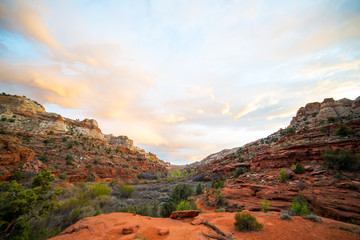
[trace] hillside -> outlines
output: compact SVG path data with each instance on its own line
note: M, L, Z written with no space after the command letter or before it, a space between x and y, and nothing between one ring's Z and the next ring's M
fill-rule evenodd
M76 120L65 118L58 114L46 112L42 105L25 97L9 95L3 93L0 98L0 182L14 178L28 179L45 169L51 170L57 177L72 182L110 180L128 181L136 179L138 174L145 171L159 172L165 172L170 164L158 159L156 155L134 146L133 141L126 136L120 136L106 135L102 133L96 121L92 119Z
M249 210L261 210L261 199L269 199L272 210L286 209L299 190L310 201L320 215L346 221L354 221L360 223L360 172L358 155L360 151L360 96L355 100L342 99L337 101L330 99L326 99L321 103L310 103L299 109L288 127L281 129L267 137L236 148L221 151L210 155L203 160L186 167L198 169L199 174L203 174L205 180L219 179L224 176L231 176L225 181L225 186L221 191L222 196L228 201L227 209L236 209L240 207ZM333 158L341 156L336 154L342 153L344 164L354 159L354 164L333 169L326 167L323 156L326 150L332 152ZM203 204L213 205L217 192L213 191L211 195L203 198ZM285 182L279 181L279 169L285 169L289 181ZM305 167L304 173L298 174L294 173L296 163Z

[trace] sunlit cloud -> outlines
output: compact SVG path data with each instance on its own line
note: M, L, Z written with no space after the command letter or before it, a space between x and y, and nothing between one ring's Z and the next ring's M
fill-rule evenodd
M356 99L360 91L360 4L356 1L346 1L336 2L324 0L310 3L281 1L276 3L263 1L197 1L193 2L156 0L151 2L125 1L93 2L81 1L5 0L0 3L0 88L10 93L27 96L49 107L48 111L54 111L72 118L95 118L103 132L129 136L138 145L157 154L165 160L178 164L200 160L207 155L225 148L236 147L255 140L286 126L299 108L309 102L320 101L327 97Z

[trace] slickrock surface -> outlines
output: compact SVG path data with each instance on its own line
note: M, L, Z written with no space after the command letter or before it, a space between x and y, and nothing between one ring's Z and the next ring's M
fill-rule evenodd
M86 218L73 225L64 231L58 236L50 239L53 240L103 240L122 239L126 240L135 239L157 240L161 239L182 240L186 239L203 240L207 239L201 232L215 235L214 231L210 229L202 224L190 224L195 220L191 219L178 220L167 218L153 218L124 213L112 213L107 215L103 214L95 217ZM344 226L350 229L355 228L359 226L339 222L330 219L322 218L322 223L315 223L300 217L293 217L293 221L281 220L278 212L273 212L264 213L258 212L252 213L264 227L262 231L258 232L237 232L233 226L235 213L217 213L209 212L198 215L195 219L206 219L227 234L231 233L237 239L245 239L250 240L254 239L281 240L289 240L287 239L301 240L305 239L310 240L349 239L347 240L359 239L359 233L339 230L337 226Z

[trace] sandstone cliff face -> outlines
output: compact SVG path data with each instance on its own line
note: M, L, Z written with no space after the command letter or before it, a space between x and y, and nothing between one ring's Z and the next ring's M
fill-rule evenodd
M68 132L72 132L76 134L81 134L85 136L102 139L104 137L100 130L96 121L92 119L86 119L82 121L73 120L66 118L64 118L58 114L45 112L44 107L34 101L31 100L24 97L8 95L0 95L0 114L1 118L5 118L12 121L0 121L0 128L8 129L13 132L21 132L30 131L36 134L46 134L51 131L64 134Z
M133 141L125 136L103 135L96 121L92 119L85 119L81 121L64 118L58 114L46 112L43 106L31 100L24 97L1 94L0 99L0 181L9 180L15 172L20 172L24 177L33 175L44 169L51 169L56 176L71 182L110 180L128 181L136 178L139 173L145 171L166 171L168 164L157 158L155 154L147 153L142 149L133 146Z

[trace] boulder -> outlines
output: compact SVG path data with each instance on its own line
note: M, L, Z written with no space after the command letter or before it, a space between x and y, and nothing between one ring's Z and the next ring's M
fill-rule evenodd
M182 211L175 211L171 213L170 218L175 219L176 219L193 218L199 215L200 211L198 210L186 210Z

